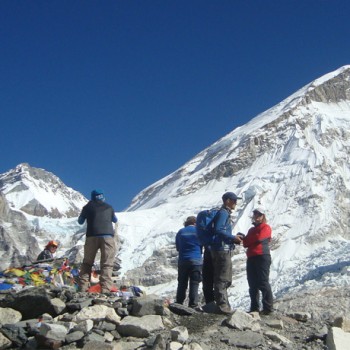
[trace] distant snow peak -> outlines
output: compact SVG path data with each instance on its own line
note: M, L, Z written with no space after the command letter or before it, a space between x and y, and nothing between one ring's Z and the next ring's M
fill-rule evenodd
M28 214L41 217L46 216L54 218L65 217L72 217L77 216L83 204L86 203L86 199L79 193L64 185L62 181L55 175L43 169L31 167L28 163L21 163L13 169L0 176L0 189L3 193L10 204L12 208L16 209Z

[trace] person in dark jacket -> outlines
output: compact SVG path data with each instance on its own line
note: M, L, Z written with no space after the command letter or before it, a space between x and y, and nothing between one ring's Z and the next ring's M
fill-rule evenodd
M262 303L263 307L262 314L269 314L273 312L273 297L269 281L269 277L271 261L270 249L271 233L272 232L271 227L267 224L265 208L257 208L253 210L252 224L255 226L250 228L247 234L243 239L243 246L248 249L246 250L247 260L246 266L247 274L247 278L249 286L249 293L251 301L250 312L259 311L260 309L259 303L260 295L259 290L262 294Z
M242 199L232 192L226 192L222 197L223 204L214 219L214 238L213 242L210 246L210 249L214 274L213 272L214 288L214 296L217 309L217 312L223 314L232 314L233 312L228 299L227 290L232 284L232 257L235 244L240 244L242 240L240 236L234 236L232 233L231 214L237 204L237 200Z
M83 224L87 220L86 239L84 249L84 256L79 275L79 290L84 292L88 290L89 286L91 272L98 249L101 253L100 267L101 271L100 277L101 292L106 293L110 292L112 285L112 274L116 251L114 236L115 231L112 223L117 223L117 219L113 207L105 202L103 191L94 189L91 193L91 200L84 206L78 219L79 224Z
M52 240L50 241L49 241L42 252L38 255L37 260L38 262L41 261L49 260L54 259L54 254L55 254L59 244L56 241Z
M183 304L186 298L186 291L189 283L189 307L194 308L198 306L198 292L199 284L202 279L202 257L201 246L198 240L195 226L196 222L196 216L191 216L186 219L183 228L179 230L176 236L176 248L179 253L178 264L178 284L176 298L176 303Z

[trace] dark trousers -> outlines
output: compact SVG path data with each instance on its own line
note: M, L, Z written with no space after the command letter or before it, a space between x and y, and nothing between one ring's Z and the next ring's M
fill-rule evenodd
M178 285L176 297L176 303L183 304L186 298L186 292L188 285L189 280L189 307L196 307L198 304L198 292L199 284L202 280L202 265L197 265L190 261L182 261L178 263Z
M247 258L247 276L249 287L249 291L251 302L251 311L259 311L259 290L262 294L262 300L263 310L268 311L272 311L273 307L273 298L271 288L269 281L269 277L271 261L271 255L260 255Z
M203 256L203 268L202 272L203 278L202 286L205 302L207 304L214 301L215 300L214 295L214 269L211 256L210 250L207 248L205 248Z
M232 254L232 250L226 250L222 251L211 251L212 261L214 269L214 295L216 304L221 311L225 311L230 310L230 305L228 299L227 289L231 286L232 282L232 260L231 262Z

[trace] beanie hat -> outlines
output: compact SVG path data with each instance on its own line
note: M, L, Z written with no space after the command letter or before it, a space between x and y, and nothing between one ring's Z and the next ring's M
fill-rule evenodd
M91 192L91 200L99 200L103 201L105 198L102 190L98 189L96 189Z

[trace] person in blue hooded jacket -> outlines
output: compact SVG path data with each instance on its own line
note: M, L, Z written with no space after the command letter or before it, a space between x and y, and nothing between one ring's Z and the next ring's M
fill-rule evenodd
M83 208L78 219L78 223L82 225L87 220L86 238L84 248L84 256L79 275L79 290L84 292L88 291L92 269L98 249L101 253L100 267L101 271L100 278L101 292L106 293L110 292L112 285L112 275L116 252L116 247L114 237L115 231L112 223L116 223L117 219L113 207L105 202L105 198L102 190L93 190L91 193L91 199Z
M189 282L189 307L194 308L198 306L198 292L199 284L202 280L202 249L198 240L195 226L196 222L196 216L191 216L186 219L183 228L179 230L176 236L176 248L179 253L178 264L178 284L176 298L176 303L183 304L186 298L186 292Z
M210 250L213 269L213 278L214 296L218 314L219 313L226 314L231 314L233 311L228 300L227 289L232 285L232 257L235 244L240 244L243 239L239 236L233 236L232 231L231 214L237 204L237 200L242 199L232 192L226 192L222 197L223 204L214 219L214 237L213 242L210 246Z

